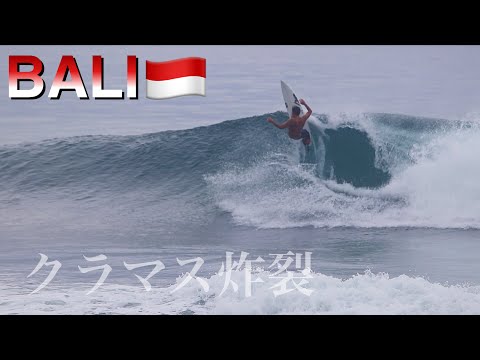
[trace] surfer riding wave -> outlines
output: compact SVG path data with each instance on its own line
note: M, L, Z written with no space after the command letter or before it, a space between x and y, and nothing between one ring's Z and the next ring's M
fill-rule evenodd
M304 116L300 116L301 112L301 108L295 104L292 108L292 116L286 121L280 124L270 117L266 120L275 126L280 129L288 128L288 134L291 139L297 140L302 139L303 145L309 145L311 141L310 133L304 128L305 123L312 113L312 110L305 101L304 99L300 99L299 103L303 105L307 108L307 112Z

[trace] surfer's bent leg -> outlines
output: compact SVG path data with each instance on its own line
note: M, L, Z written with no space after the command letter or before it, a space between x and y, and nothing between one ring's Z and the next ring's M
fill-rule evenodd
M311 142L310 134L309 133L306 129L302 129L301 134L302 140L304 145L309 145Z

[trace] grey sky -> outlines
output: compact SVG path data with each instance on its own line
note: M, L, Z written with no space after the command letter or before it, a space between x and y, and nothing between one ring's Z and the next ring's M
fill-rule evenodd
M300 97L305 97L316 113L337 113L386 112L448 118L475 117L479 109L480 91L480 46L319 46L199 46L33 46L0 46L0 129L0 143L13 143L47 138L87 134L134 134L192 127L282 110L283 106L279 84L281 79L290 84ZM91 55L103 55L105 66L105 87L126 89L126 55L137 55L139 59L139 100L78 100L74 93L65 92L59 101L48 100L47 95L61 55L75 55L88 92L91 96ZM145 98L145 60L163 61L186 56L201 56L207 58L207 97L190 96L165 100L150 100ZM8 56L26 54L39 56L45 64L44 79L48 89L42 99L35 100L11 100L8 96Z

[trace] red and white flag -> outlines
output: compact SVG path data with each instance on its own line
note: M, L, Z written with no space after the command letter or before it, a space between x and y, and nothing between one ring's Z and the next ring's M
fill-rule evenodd
M154 99L164 99L181 96L190 95L198 95L205 96L206 92L206 59L198 57L189 57L163 62L156 62L146 61L146 79L147 85L146 94L147 98Z

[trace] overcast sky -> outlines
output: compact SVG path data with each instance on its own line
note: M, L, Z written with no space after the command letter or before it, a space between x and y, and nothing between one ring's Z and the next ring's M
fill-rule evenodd
M385 112L456 119L475 116L480 109L480 46L319 46L222 46L45 46L34 45L30 46L0 46L0 96L0 143L13 143L55 137L90 134L133 134L191 127L284 110L279 81L284 80L319 113L338 113ZM64 92L60 100L49 100L47 95L62 55L75 55L88 92L91 96L91 55L104 55L105 87L126 89L126 55L136 55L139 59L139 100L78 100L73 92ZM165 100L150 100L145 98L145 61L164 61L187 56L198 56L207 58L207 97L191 96ZM36 55L45 63L46 92L42 98L35 100L11 100L8 95L8 55Z

